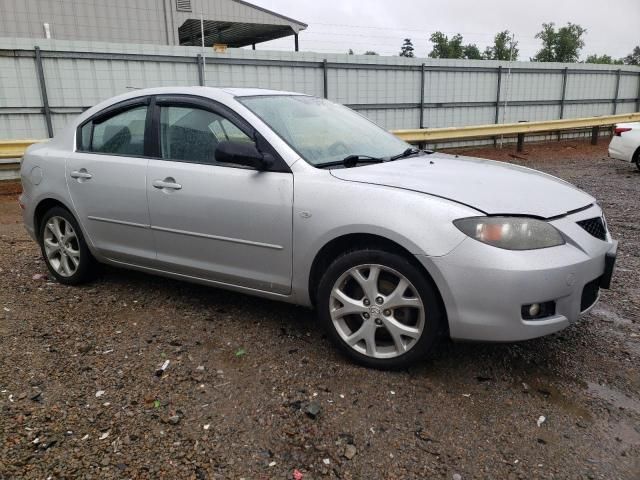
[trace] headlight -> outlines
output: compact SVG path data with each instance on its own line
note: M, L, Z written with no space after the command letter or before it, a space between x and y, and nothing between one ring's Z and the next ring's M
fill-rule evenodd
M457 228L470 237L481 242L500 248L511 250L529 250L545 248L561 245L566 243L559 231L549 223L541 220L523 217L471 217L457 220L453 222Z

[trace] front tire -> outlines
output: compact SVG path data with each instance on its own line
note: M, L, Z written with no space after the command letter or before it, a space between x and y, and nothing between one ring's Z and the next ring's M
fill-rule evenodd
M329 267L320 281L317 300L318 314L330 337L340 350L356 362L369 367L384 369L404 368L423 358L429 353L439 336L445 321L443 309L434 285L424 273L403 256L376 249L349 252L337 258Z
M43 257L50 273L62 284L73 285L84 283L91 279L96 263L84 239L81 229L72 214L67 210L61 207L54 207L47 211L41 222L39 230L39 240Z

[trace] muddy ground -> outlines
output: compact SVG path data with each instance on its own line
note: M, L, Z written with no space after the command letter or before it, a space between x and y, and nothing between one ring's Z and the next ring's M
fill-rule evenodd
M633 166L606 158L606 142L597 147L575 141L531 146L516 159L509 150L478 149L464 152L525 164L565 178L599 198L614 236L620 240L618 267L611 290L603 292L600 304L579 323L553 336L517 344L441 344L431 359L404 372L371 371L351 364L331 346L307 309L108 267L92 285L72 288L32 276L46 273L37 247L23 229L15 196L3 196L0 205L0 479L17 478L214 478L475 479L640 479L640 172ZM162 377L154 372L167 359L170 363Z

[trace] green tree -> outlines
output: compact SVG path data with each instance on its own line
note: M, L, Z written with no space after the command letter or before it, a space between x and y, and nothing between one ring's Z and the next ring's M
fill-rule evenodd
M622 59L624 63L624 64L631 65L640 65L640 46L635 46L632 52L628 55Z
M610 56L605 54L601 55L593 54L588 56L587 57L585 63L600 64L622 64L624 60L620 59L616 60Z
M581 37L586 33L586 29L579 25L570 22L556 30L554 22L543 23L541 31L535 36L542 41L542 47L531 60L543 62L577 62L579 57L580 50L584 47L584 41Z
M380 55L377 52L369 50L364 53L364 55Z
M495 34L493 45L486 48L484 54L484 58L490 60L497 60L510 61L517 60L519 52L519 49L517 48L518 42L513 40L513 36L509 30L505 30Z
M348 55L354 55L354 53L353 49L350 48L348 51Z
M414 48L411 39L407 38L405 38L399 54L399 56L406 57L414 57Z
M468 59L477 60L481 60L484 58L483 57L477 45L473 44L468 44L463 47L463 58Z
M462 44L463 38L460 34L456 34L450 39L443 33L438 31L431 34L429 39L433 46L432 50L429 54L429 58L456 58L454 59L464 58L464 48Z

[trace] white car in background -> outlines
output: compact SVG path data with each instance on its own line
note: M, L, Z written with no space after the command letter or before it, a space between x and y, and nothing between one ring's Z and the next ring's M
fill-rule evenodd
M614 134L611 140L608 151L609 156L613 158L633 163L640 169L640 122L624 123L615 125L614 130Z

